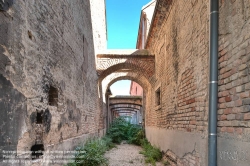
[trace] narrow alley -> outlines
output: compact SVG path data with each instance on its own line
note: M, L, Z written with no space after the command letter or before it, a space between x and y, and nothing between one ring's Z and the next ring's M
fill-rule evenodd
M57 166L65 165L81 166L77 161L81 160L87 166L98 166L105 160L104 155L109 158L111 166L145 165L140 147L128 144L117 145L117 148L110 149L114 143L119 143L123 140L142 146L144 156L151 154L150 150L154 152L156 161L160 161L160 157L175 166L250 166L250 144L250 0L108 0L0 0L0 166ZM115 95L111 88L112 85L123 80L129 81L128 95ZM123 49L108 47L111 40L115 43L126 42L134 46ZM133 26L134 42L127 38L130 32L123 33L119 31L128 29ZM97 161L95 155L100 159L98 164L92 163ZM119 32L112 37L108 36L117 31ZM119 90L126 89L120 85ZM129 16L128 20L122 17ZM114 16L114 21L109 17ZM119 26L119 22L125 23ZM119 118L123 119L118 123Z

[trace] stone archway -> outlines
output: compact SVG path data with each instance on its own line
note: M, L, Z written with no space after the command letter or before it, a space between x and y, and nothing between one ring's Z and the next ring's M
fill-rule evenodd
M143 103L140 111L143 113L144 118L145 108L150 108L150 100L145 96L150 96L151 82L154 82L153 77L155 70L155 62L154 55L152 55L146 50L122 50L124 51L118 50L113 50L102 54L97 55L97 73L99 77L98 80L99 94L101 98L102 103L100 103L100 107L101 107L103 111L100 116L103 123L106 122L106 126L107 128L109 113L109 104L107 100L109 91L107 91L112 84L117 81L122 80L131 80L138 83L143 88L144 94L143 92L142 103Z

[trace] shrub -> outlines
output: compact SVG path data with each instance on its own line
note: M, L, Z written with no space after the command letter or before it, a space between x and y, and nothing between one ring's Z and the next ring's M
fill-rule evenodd
M108 165L108 160L104 157L104 153L108 150L109 150L111 146L110 144L110 140L107 138L103 139L98 139L88 140L85 144L84 146L80 146L76 148L76 152L74 161L73 163L69 163L68 166L95 166Z
M111 138L114 143L121 143L122 140L127 140L129 144L130 143L133 143L139 145L138 142L138 140L141 138L137 137L141 135L137 135L141 130L142 132L141 126L133 124L130 123L125 120L126 119L122 117L118 117L120 118L115 119L110 126L110 127L107 133L107 136Z
M150 163L154 165L155 166L155 162L158 161L160 161L162 157L161 151L157 148L153 146L145 139L143 139L142 141L141 139L141 144L143 148L143 149L140 153L144 155L146 157L145 161L146 163Z

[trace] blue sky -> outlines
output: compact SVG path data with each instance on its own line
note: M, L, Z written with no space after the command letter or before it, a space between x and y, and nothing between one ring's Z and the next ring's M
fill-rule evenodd
M152 0L106 0L106 16L107 22L108 44L108 49L135 49L136 47L137 36L138 32L140 15L142 7L151 1ZM118 81L112 85L111 88L112 93L116 95L129 95L130 81Z

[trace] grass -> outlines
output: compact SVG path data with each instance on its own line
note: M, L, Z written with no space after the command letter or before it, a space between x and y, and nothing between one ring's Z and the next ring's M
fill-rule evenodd
M140 153L144 155L146 159L145 160L146 163L150 163L155 166L156 161L160 161L162 157L161 151L157 148L153 146L145 139L141 140L141 145L143 149Z

